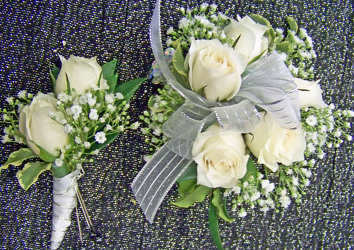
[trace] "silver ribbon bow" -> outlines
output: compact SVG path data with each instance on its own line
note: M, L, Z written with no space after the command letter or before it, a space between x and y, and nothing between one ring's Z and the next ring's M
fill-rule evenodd
M167 82L186 99L186 103L179 108L163 125L163 133L170 139L146 164L135 178L132 184L132 189L149 222L152 223L155 215L161 203L169 190L179 177L192 162L191 150L197 134L212 124L218 122L221 127L229 127L241 133L247 133L252 131L260 121L260 116L256 107L260 107L272 115L275 120L284 128L293 129L299 126L300 112L298 90L291 74L279 55L275 52L247 66L245 71L242 75L242 83L239 91L233 99L227 102L213 102L182 86L172 74L164 58L161 40L160 27L160 0L157 0L150 26L150 39L155 58Z

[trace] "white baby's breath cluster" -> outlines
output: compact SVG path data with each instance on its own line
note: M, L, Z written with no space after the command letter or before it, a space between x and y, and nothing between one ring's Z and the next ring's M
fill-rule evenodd
M171 27L167 30L167 34L169 37L167 41L167 47L173 46L174 41L179 41L181 45L184 49L188 50L193 39L217 39L224 43L228 42L227 38L225 34L222 30L229 22L229 18L222 13L217 13L217 5L204 3L199 7L194 8L190 9L181 8L180 11L183 17L179 22L178 29Z
M2 115L1 124L5 125L3 129L3 134L1 140L2 143L6 143L13 142L21 144L25 143L25 139L23 135L18 131L18 115L21 111L24 106L30 104L34 96L26 91L24 90L18 92L17 98L13 97L6 97L6 101L10 108L7 108L0 109Z
M277 48L279 51L283 51L282 55L285 62L292 74L296 77L304 79L313 80L314 78L314 62L317 56L315 51L314 51L312 38L308 34L306 29L300 28L297 33L293 30L289 29L285 32L283 29L277 28L275 30L277 38L274 40L278 43Z
M158 89L158 95L151 96L149 103L150 111L144 111L143 114L138 118L147 126L141 128L141 132L146 136L145 142L149 144L150 146L151 155L148 155L144 158L148 159L155 152L167 142L167 138L163 135L162 130L162 125L172 114L176 109L184 103L184 99L169 85L165 85L162 89Z
M345 140L350 141L352 140L352 136L348 132L348 130L351 126L350 122L348 122L354 114L354 112L349 110L345 110L343 111L339 109L335 110L334 104L330 104L324 108L318 109L310 108L306 108L302 110L302 120L301 124L306 136L307 146L305 153L305 157L316 157L321 160L325 155L325 148L331 148L333 147L338 148Z

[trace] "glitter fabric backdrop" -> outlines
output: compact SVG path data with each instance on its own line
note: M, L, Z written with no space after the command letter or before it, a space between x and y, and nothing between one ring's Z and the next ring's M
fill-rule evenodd
M97 56L99 62L103 63L115 58L119 59L118 71L123 81L148 74L153 57L149 42L148 29L155 1L71 1L0 1L0 30L1 34L0 71L1 107L5 96L16 95L21 88L33 93L50 91L49 70L53 64L59 65L58 53L67 57L71 54L88 57ZM80 210L79 215L83 232L83 243L79 240L77 220L74 212L72 216L73 221L60 249L213 249L214 245L209 234L207 219L208 208L206 202L189 209L184 209L171 206L168 198L164 201L153 224L148 223L135 201L130 188L130 183L143 165L143 155L147 153L147 147L140 132L130 132L121 136L111 145L100 153L93 163L85 166L86 174L79 182L87 207L96 228L102 235L102 243L91 238ZM278 213L271 211L265 216L258 210L251 211L246 218L238 219L233 224L221 223L220 231L225 247L232 249L239 248L349 248L354 245L354 176L352 142L345 142L340 149L332 149L315 167L311 185L301 204L293 204L285 211ZM304 29L312 36L318 56L315 72L316 79L322 79L325 101L336 103L339 108L353 109L353 50L353 7L351 1L276 0L268 1L257 0L222 1L215 1L220 10L243 16L248 13L262 14L270 20L274 27L284 27L286 15L293 16ZM52 177L49 172L42 175L38 182L27 191L21 189L16 178L16 167L11 167L0 174L0 243L2 249L45 249L49 247L51 228L52 194ZM177 6L197 6L201 1L171 1L162 1L162 21L164 31L178 20ZM144 110L149 96L157 90L146 82L138 92L132 104L131 114L134 120ZM1 162L5 161L14 146L1 144ZM169 194L170 199L177 195L175 186Z

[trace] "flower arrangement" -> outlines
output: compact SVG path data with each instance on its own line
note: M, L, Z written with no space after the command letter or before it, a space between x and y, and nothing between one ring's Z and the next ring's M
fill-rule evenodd
M7 160L0 169L6 169L9 165L18 166L25 165L16 174L21 187L26 190L35 182L43 171L51 171L53 175L53 204L51 249L57 249L60 245L67 229L71 222L71 214L79 199L80 205L84 206L78 187L78 180L84 173L83 163L93 162L92 156L98 154L99 150L111 143L118 135L128 129L138 129L139 122L131 123L127 111L129 107L129 100L145 79L141 77L118 85L118 76L115 72L117 61L113 60L101 66L97 62L95 56L89 59L75 56L71 56L68 60L60 56L62 65L60 69L56 67L50 72L54 93L44 94L40 92L35 95L28 93L24 90L19 91L17 97L7 97L8 108L1 109L3 123L7 124L2 139L2 143L18 143L24 146L17 151L11 153Z
M151 41L156 60L152 66L151 77L153 83L162 85L157 94L151 97L148 104L149 108L140 118L146 126L141 129L151 150L151 155L145 157L147 162L132 183L133 192L148 220L152 222L159 206L174 183L178 183L179 198L171 204L181 207L188 207L209 197L209 226L212 238L218 248L223 249L218 230L218 218L232 223L234 216L245 217L249 210L257 207L265 213L272 209L276 211L289 207L293 198L298 204L310 183L311 169L317 161L325 157L325 148L339 147L344 140L352 141L352 137L348 131L354 111L336 109L334 104L327 105L323 100L319 80L314 81L314 61L316 57L312 40L305 29L299 27L294 19L287 17L288 29L274 29L268 20L260 15L252 14L236 20L216 11L218 6L205 4L193 9L180 8L182 16L177 27L170 27L167 31L167 47L163 53L160 31L159 9L160 1L157 2L151 24Z

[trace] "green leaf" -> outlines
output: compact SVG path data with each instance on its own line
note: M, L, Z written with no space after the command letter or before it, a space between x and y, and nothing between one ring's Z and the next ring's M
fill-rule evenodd
M115 140L115 138L121 133L116 132L115 133L109 134L107 135L106 133L106 140L105 142L101 144L96 142L94 142L91 146L86 152L89 152L90 153L94 151L94 150L98 150L104 147L105 147L113 141Z
M177 181L178 183L181 182L188 180L195 179L197 179L197 164L193 161L182 174L178 179Z
M185 69L184 65L185 59L183 55L180 43L178 43L176 50L172 58L173 69L172 71L177 81L181 83L184 87L188 87L188 73L187 69Z
M296 21L291 17L287 16L286 19L289 25L290 30L295 31L297 34L298 30L298 26Z
M262 57L262 55L269 49L266 49L264 50L258 55L251 60L248 64L250 64L256 61Z
M257 23L267 26L268 28L272 28L272 26L270 22L265 18L262 16L258 14L250 14L249 16Z
M65 176L70 173L70 171L66 165L59 166L61 167L54 165L56 164L52 164L51 170L53 174L53 176L57 178L61 178Z
M217 211L218 216L224 220L228 222L232 222L234 221L233 217L232 219L228 213L226 206L226 201L222 196L220 188L214 189L211 201L212 205L214 205Z
M109 86L109 92L114 92L114 91L116 88L118 80L118 74L115 74L110 76L104 79L108 80L107 81L107 85Z
M20 186L25 190L28 190L29 187L37 181L38 177L42 172L50 169L51 167L51 163L37 162L30 162L26 164L25 165L23 169L18 171L16 175L19 181Z
M245 175L241 180L241 181L245 181L251 177L252 175L256 180L258 173L257 169L254 163L252 158L250 156L249 159L247 163L247 173Z
M8 158L6 162L0 167L0 170L5 169L7 169L9 165L18 166L20 166L24 160L30 159L32 158L39 157L35 154L34 154L32 150L28 148L22 148L17 151L11 153Z
M177 206L187 208L197 202L202 202L208 194L210 192L211 188L201 185L196 185L196 187L189 193L184 197L182 199L182 197L171 203Z
M218 226L218 220L217 209L212 203L212 201L210 201L209 212L209 228L211 236L217 249L221 250L225 249L223 247L219 233Z
M58 156L54 156L44 149L44 148L37 144L32 141L31 142L33 143L38 147L40 151L39 158L43 160L44 162L48 162L50 163L54 162L57 157Z
M290 45L289 41L285 41L281 43L276 45L277 50L283 52L288 53L289 51Z
M197 184L197 180L195 179L189 179L191 180L186 180L179 183L178 184L178 189L180 197L180 198L184 198L186 196L194 190Z
M108 62L103 65L102 66L102 70L103 76L106 80L107 79L112 76L116 74L115 73L117 63L117 59L115 59Z
M52 84L53 90L55 87L56 80L59 74L60 70L59 68L54 65L52 71L50 71L50 76Z
M124 96L124 100L128 102L132 97L136 91L140 86L147 78L138 78L126 82L117 86L115 92L119 92Z
M68 78L68 76L66 73L66 77L67 89L67 94L70 95L71 95L71 89L70 82Z

